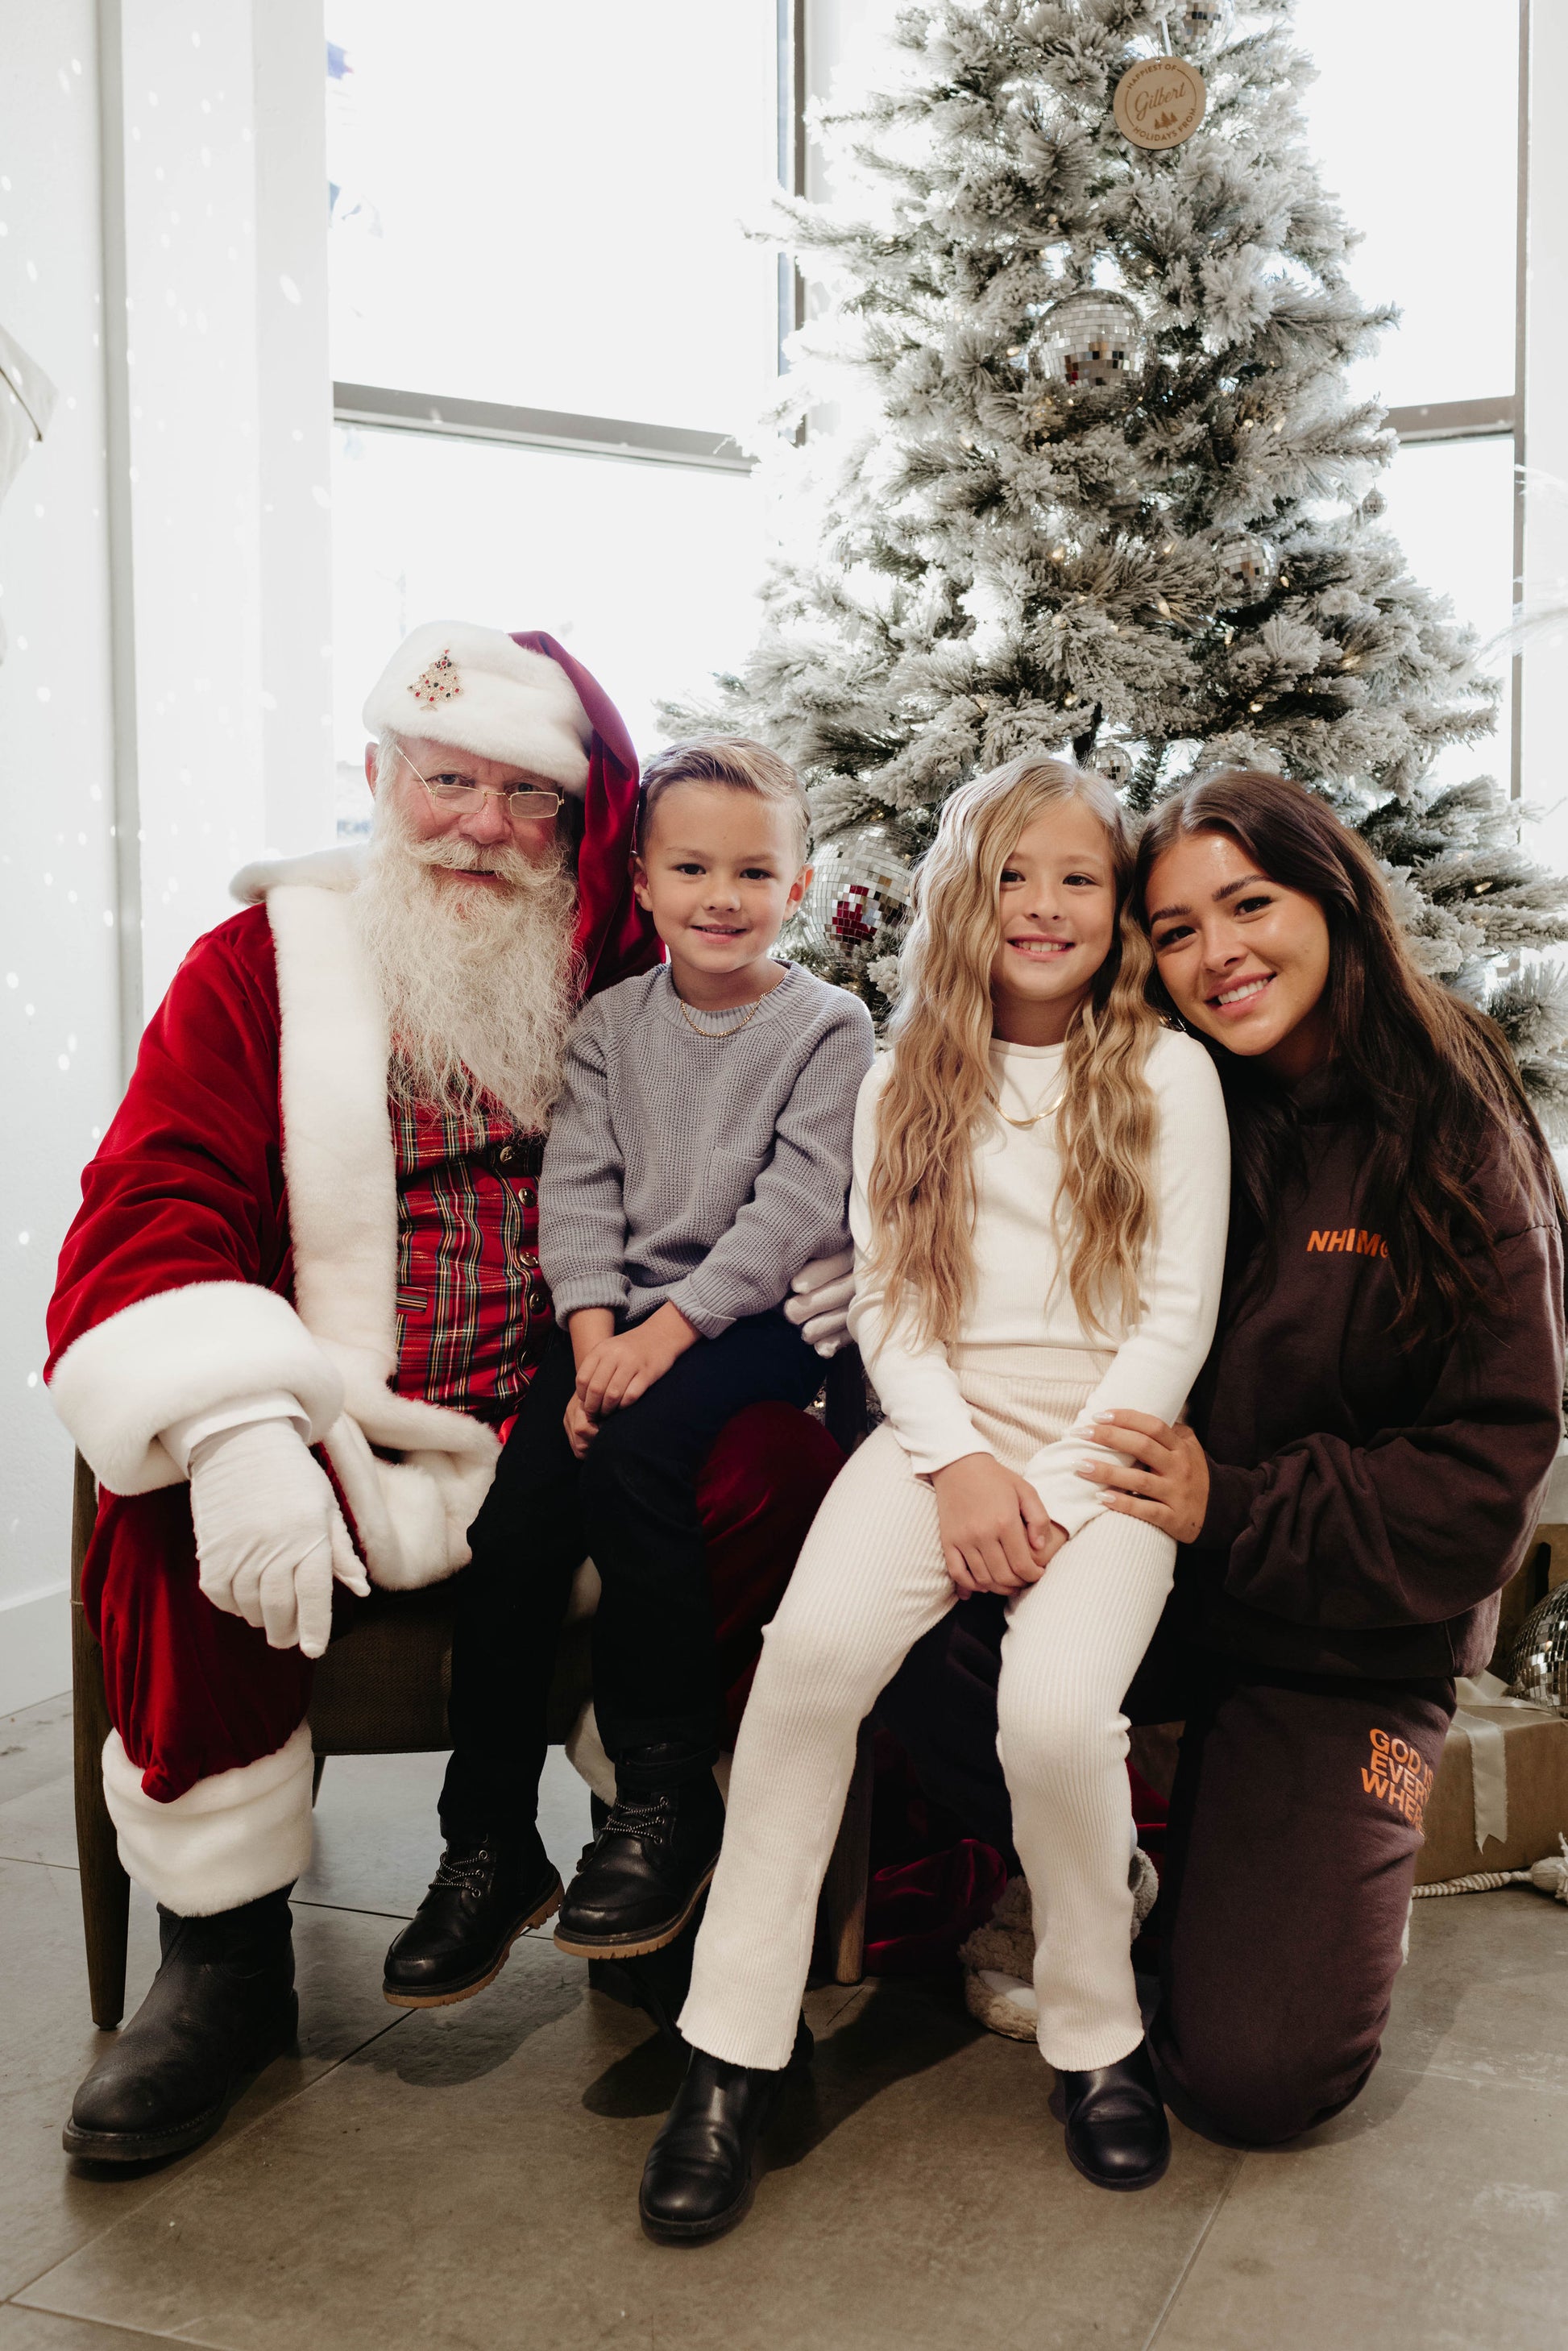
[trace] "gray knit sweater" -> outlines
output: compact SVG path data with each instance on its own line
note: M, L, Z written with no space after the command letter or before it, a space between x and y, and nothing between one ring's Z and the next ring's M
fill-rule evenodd
M705 1338L781 1303L796 1273L814 1258L848 1246L846 1208L856 1094L874 1051L871 1019L860 999L792 965L740 1029L733 1014L693 1012L704 1029L732 1029L728 1036L702 1036L685 1020L666 966L625 981L589 1000L569 1043L565 1091L553 1113L539 1186L538 1254L559 1320L591 1306L612 1309L620 1328L630 1327L669 1299Z

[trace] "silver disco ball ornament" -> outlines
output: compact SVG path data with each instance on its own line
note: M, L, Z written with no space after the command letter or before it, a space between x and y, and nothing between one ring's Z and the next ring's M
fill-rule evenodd
M1270 593L1279 577L1279 556L1269 539L1250 533L1222 543L1214 551L1220 585L1220 603L1228 610L1260 601Z
M1064 298L1042 316L1031 354L1031 366L1061 407L1092 412L1114 407L1134 393L1147 361L1148 337L1135 305L1126 297L1113 291L1088 289Z
M1134 762L1131 751L1123 744L1113 741L1096 746L1089 763L1092 770L1103 776L1118 792L1124 790L1133 777Z
M816 858L814 873L801 907L800 920L804 937L813 948L841 955L869 950L875 942L885 952L894 948L910 894L912 870L874 831L838 843L829 843Z
M1234 19L1233 0L1173 0L1173 5L1163 13L1174 51L1191 59L1210 57L1224 47L1230 35Z
M1528 1615L1519 1632L1511 1653L1510 1694L1568 1713L1568 1585L1567 1582L1555 1587Z

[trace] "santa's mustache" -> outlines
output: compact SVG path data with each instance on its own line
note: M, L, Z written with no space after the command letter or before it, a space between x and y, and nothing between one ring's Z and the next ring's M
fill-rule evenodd
M453 835L416 841L403 831L398 843L411 859L426 867L444 871L489 873L516 887L526 888L537 881L541 867L507 843L486 848ZM544 871L556 871L559 861L546 861Z

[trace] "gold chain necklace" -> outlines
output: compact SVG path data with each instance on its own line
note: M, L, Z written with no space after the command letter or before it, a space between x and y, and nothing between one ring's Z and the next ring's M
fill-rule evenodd
M705 1028L694 1019L685 1000L677 996L677 1000L683 1018L693 1031L700 1036L716 1040L724 1040L738 1033L758 1011L764 999L759 998L749 1006L740 1019L727 1029L716 1029Z
M1010 1126L1020 1131L1032 1128L1060 1110L1065 1098L1065 1086L1054 1100L1030 1116L1023 1119L1014 1119L1001 1109L998 1093L998 1114Z

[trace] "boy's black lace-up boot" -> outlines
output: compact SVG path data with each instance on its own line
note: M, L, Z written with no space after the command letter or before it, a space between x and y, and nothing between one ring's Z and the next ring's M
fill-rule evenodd
M778 2110L789 2080L810 2064L813 2038L802 2016L788 2067L779 2071L752 2068L722 2060L694 2048L679 2093L647 2158L638 2203L645 2233L660 2242L701 2242L724 2233L742 2220L753 2199L760 2140Z
M391 2004L406 2007L451 2005L472 1997L496 1979L519 1934L548 1920L560 1905L561 1880L531 1823L523 1833L507 1835L447 1834L442 1863L413 1920L391 1944L384 1964L383 1994Z
M617 1764L617 1797L566 1894L554 1936L559 1948L580 1956L631 1958L660 1950L680 1935L713 1876L724 1831L724 1806L712 1773L714 1751L666 1743L629 1750Z
M79 2086L62 2139L67 2153L100 2161L132 2164L183 2153L213 2136L241 2084L293 2043L298 2023L287 1886L229 1911L201 1917L183 1917L159 1905L162 1964L142 2004Z
M1057 2086L1051 2104L1064 2124L1066 2150L1076 2169L1096 2185L1117 2190L1133 2190L1153 2185L1165 2174L1171 2152L1168 2125L1145 2043L1140 2042L1128 2056L1108 2066L1084 2071L1057 2070Z

